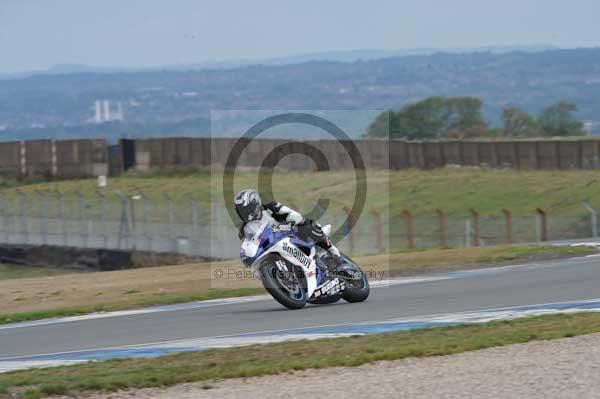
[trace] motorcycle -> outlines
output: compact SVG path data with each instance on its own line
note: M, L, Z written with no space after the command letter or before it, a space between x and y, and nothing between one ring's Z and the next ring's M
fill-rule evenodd
M258 220L247 223L244 227L240 255L245 267L251 267L253 275L261 280L264 287L277 302L290 309L301 309L308 303L315 304L331 304L343 299L349 302L361 302L366 300L370 292L367 276L353 260L343 254L343 264L339 268L328 252L311 241L306 241L298 237L296 229L288 225L279 227L271 225L267 220ZM331 230L331 225L325 225L322 230L327 236Z

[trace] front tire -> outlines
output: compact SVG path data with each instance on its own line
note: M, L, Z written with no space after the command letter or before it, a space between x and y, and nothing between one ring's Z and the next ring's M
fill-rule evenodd
M304 307L307 301L305 289L300 282L297 277L293 275L293 272L281 272L275 263L275 260L270 260L260 267L261 276L261 280L264 287L275 300L289 309L299 309ZM295 284L292 280L295 279Z

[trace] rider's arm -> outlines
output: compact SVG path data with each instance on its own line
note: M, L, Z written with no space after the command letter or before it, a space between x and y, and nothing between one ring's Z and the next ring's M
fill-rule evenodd
M242 223L238 231L238 237L240 240L244 239L245 235L244 229L247 223Z
M298 212L280 203L274 201L264 205L265 209L270 210L276 220L286 219L284 220L289 223L293 223L297 225L302 223L304 220L303 216Z

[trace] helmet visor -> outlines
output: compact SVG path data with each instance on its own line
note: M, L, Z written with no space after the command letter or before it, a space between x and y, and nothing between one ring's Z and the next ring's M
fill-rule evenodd
M254 203L252 203L246 206L236 205L236 210L240 218L244 222L248 222L259 219L261 216L261 205Z

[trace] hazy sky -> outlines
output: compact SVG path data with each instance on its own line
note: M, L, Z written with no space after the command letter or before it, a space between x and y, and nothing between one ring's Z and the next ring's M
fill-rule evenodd
M319 51L366 49L392 49L430 47L472 47L496 45L550 44L565 47L600 45L600 0L425 0L403 1L308 0L302 1L270 0L216 0L212 1L188 0L0 0L0 73L47 68L56 64L75 63L99 66L148 66L199 62L210 60L264 58Z

